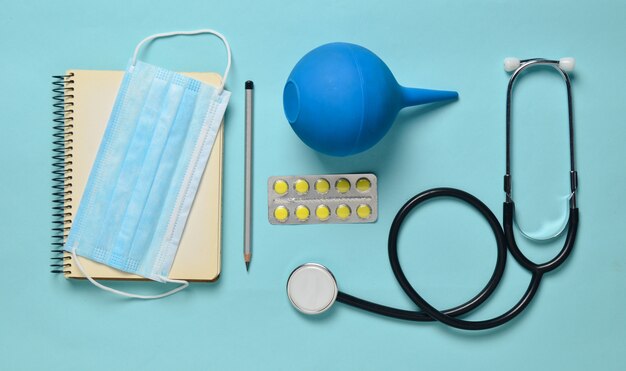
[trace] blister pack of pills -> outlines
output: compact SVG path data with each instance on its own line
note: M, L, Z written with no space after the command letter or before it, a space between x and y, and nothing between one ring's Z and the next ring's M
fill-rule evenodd
M271 224L308 224L351 223L370 223L376 221L378 212L377 207L377 177L371 173L362 174L338 174L291 176L273 176L268 179L268 217Z

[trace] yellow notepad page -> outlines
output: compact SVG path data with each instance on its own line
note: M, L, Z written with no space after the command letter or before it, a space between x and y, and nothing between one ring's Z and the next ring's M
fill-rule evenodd
M73 118L73 127L65 130L73 132L67 137L72 139L71 150L66 151L71 154L71 163L66 166L71 169L71 200L65 202L73 216L76 213L103 135L120 85L125 71L109 71L69 70L67 74L73 74L72 82L67 86L73 88L72 95L68 100L73 102L73 112L67 114ZM213 281L219 277L221 262L221 199L223 136L223 129L220 128L190 214L170 273L169 278L196 281ZM120 271L85 258L79 257L81 264L89 275L97 279L142 279L142 277ZM221 78L217 73L183 73L185 75L211 85L220 86ZM65 251L66 278L85 278L72 261L71 255Z

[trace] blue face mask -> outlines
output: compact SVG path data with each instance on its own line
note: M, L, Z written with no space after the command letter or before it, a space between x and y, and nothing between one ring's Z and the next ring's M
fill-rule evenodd
M157 298L177 292L187 286L187 282L167 279L193 202L231 93L223 89L230 66L230 48L224 36L212 30L192 31L153 35L143 40L137 47L123 80L75 219L64 249L72 253L80 270L92 283L108 291L139 298ZM214 87L162 68L138 61L137 55L142 45L156 38L180 34L210 33L219 37L227 46L228 62L221 86ZM162 295L148 296L129 294L103 286L84 273L76 254L120 270L162 282L178 282L183 285Z

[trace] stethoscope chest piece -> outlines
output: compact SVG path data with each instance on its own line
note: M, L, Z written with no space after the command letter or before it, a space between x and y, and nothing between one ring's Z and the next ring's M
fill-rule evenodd
M338 290L337 284L335 279L331 272L325 267L319 264L311 263L307 263L300 266L293 271L290 276L287 283L287 293L290 301L295 308L301 312L307 314L318 314L323 312L330 308L337 298Z

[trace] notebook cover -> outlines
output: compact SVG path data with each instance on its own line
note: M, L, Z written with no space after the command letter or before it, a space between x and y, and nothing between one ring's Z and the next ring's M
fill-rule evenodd
M65 198L65 206L70 216L65 222L66 229L71 226L71 216L76 213L103 135L120 85L125 71L69 70L66 75L71 76L65 86L73 88L65 99L72 103L65 115L71 117L72 126L66 128L66 138L71 138L71 145L66 146L66 156L71 153L71 161L66 162L66 171L71 168L71 187L65 189L71 191L71 197ZM219 277L221 264L221 197L223 142L223 128L220 128L191 211L174 261L168 278L192 281L213 281ZM143 277L123 272L79 256L81 263L86 272L95 279L119 279L126 280L143 279ZM66 278L85 278L73 263L71 254L64 252L64 266L63 271ZM211 85L219 86L222 77L215 73L182 73L188 76Z

